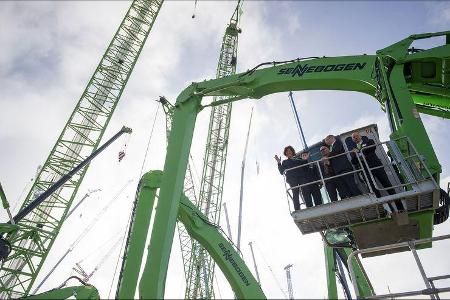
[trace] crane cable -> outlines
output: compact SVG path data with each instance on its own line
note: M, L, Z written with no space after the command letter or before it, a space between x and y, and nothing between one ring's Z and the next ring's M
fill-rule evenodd
M282 287L279 281L275 275L271 267L267 261L261 250L258 245L259 244L256 244L256 248L260 254L269 270L270 270L271 274L275 281L278 287L283 294L286 300L288 297L286 293ZM255 242L252 243L255 244Z
M193 13L191 18L194 19L195 18L195 14L197 6L197 1L199 0L194 0L194 6Z
M72 268L74 271L81 275L87 276L84 278L85 282L88 282L93 275L102 267L105 262L119 245L122 241L123 239L123 235L118 238L114 235L110 240L112 240L115 236L116 237L115 241L115 243L109 247L105 254L101 257L100 261L96 264L90 273L86 273L83 269L81 265L82 260L75 264L77 266ZM78 270L75 268L78 267ZM95 252L99 252L98 250ZM81 271L81 273L78 272Z
M117 271L121 256L120 254L123 252L124 248L126 233L128 230L133 214L133 210L131 210L127 223L127 224L124 231L124 235L123 235L121 244L118 258L117 259L116 264L110 286L107 299L111 299L110 296L112 289L112 288Z
M131 134L130 133L127 137L123 137L123 143L121 149L118 154L118 162L120 163L123 159L125 156L127 147L131 138Z
M85 261L91 257L95 254L99 253L99 252L103 251L103 248L107 248L112 241L116 238L116 235L114 235L106 240L99 248L97 248L86 255L77 262L80 264Z
M149 146L150 146L156 121L160 107L161 106L157 105L157 108L155 113L151 130L147 144L146 149L146 150L142 164L139 176L138 178L140 179L143 173L143 171L146 161L149 150Z
M130 212L126 227L125 228L120 248L119 255L117 259L116 264L114 271L113 278L112 278L108 294L108 299L110 299L110 297L112 289L117 272L121 256L120 254L123 253L128 230L129 230L130 223L133 216L134 209L133 208ZM156 109L151 130L149 136L143 161L141 167L139 175L139 182L142 176L144 167L145 165L151 142L156 122L160 107L158 104ZM136 199L133 204L134 207L136 204ZM138 186L137 191L139 190L139 183Z
M87 234L94 226L100 219L100 218L119 197L125 189L133 180L129 180L115 195L110 201L96 216L77 238L69 247L66 251L52 268L49 272L41 281L35 289L34 288L33 294L35 294L51 275L59 265L65 258L78 244Z

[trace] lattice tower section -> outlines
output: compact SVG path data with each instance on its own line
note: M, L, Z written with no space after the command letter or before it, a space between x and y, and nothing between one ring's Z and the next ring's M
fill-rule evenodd
M81 97L36 179L21 208L29 204L32 200L91 154L98 146L136 62L161 7L163 0L134 0L132 4L109 45ZM0 299L24 297L28 294L55 240L67 213L86 172L87 166L77 174L62 187L27 216L18 223L19 231L8 238L12 245L12 251L0 269Z
M222 200L228 142L232 105L231 103L221 105L212 107L210 118L208 134L205 151L199 197L197 206L208 218L212 223L219 224ZM192 239L190 248L182 248L183 254L183 258L188 257L190 259L184 261L186 281L185 299L211 298L214 298L213 280L214 276L215 263L204 248L196 241ZM241 12L241 3L239 0L236 8L224 35L219 58L216 77L219 78L235 74L236 70L239 27L239 16ZM227 97L214 97L212 102L223 100Z

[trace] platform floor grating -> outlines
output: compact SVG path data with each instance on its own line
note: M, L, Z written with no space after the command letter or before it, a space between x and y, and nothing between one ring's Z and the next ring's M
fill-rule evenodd
M421 193L417 193L405 192L397 194L395 198L390 197L376 198L372 195L368 194L359 196L298 211L295 211L292 215L295 222L303 234L313 233L325 230L363 223L383 219L387 217L387 213L383 206L383 203L392 203L396 200L401 200L406 206L408 212L415 212L438 207L438 197L436 191L432 190ZM382 198L390 198L385 200Z

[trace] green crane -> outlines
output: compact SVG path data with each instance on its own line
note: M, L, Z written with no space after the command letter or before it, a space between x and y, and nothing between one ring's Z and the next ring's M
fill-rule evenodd
M450 109L450 88L448 84L448 73L444 67L450 60L450 43L412 54L409 47L414 40L440 36L450 36L450 31L435 33L413 35L372 55L363 55L296 60L281 63L271 62L261 64L251 70L243 73L193 84L186 88L177 98L164 167L164 171L149 171L141 178L136 197L136 204L127 241L127 249L118 286L118 298L134 298L137 289L140 298L159 299L164 298L165 282L177 218L184 224L189 234L205 248L223 272L238 298L253 299L263 298L264 294L259 285L233 246L221 233L219 227L211 222L183 193L183 187L197 114L205 107L218 105L247 98L258 99L271 93L304 90L341 90L365 93L377 99L386 110L392 130L389 147L405 159L413 156L417 158L413 163L399 167L399 172L406 177L406 189L396 194L375 199L367 194L335 203L328 203L315 208L315 212L327 212L335 205L359 204L361 211L367 201L377 202L416 199L430 192L433 198L440 192L437 182L441 171L440 165L416 108L417 96L437 99L446 110ZM420 239L426 240L432 236L432 229L436 208L433 204L407 207L405 212L409 218L416 220ZM31 298L36 299L77 296L78 291L91 298L99 298L93 286L59 288ZM364 271L360 269L352 273L358 297L374 297L374 291ZM158 200L147 255L143 257L153 209L157 194ZM385 215L375 221L362 220L358 225L365 226L375 226L392 222ZM202 99L206 96L229 96L223 100L202 106ZM407 174L414 166L421 177L421 182L410 182ZM450 289L433 289L429 288L417 293L433 294ZM13 229L10 224L1 224L0 232L7 233ZM345 258L349 264L358 263L350 254ZM337 298L336 291L329 289L329 298ZM415 184L428 190L414 189ZM272 65L268 68L260 69L263 65ZM350 231L354 229L353 225L347 226ZM445 118L450 118L450 114L444 114ZM328 275L335 272L328 269ZM313 211L306 209L306 213Z
M108 47L70 117L37 177L21 208L27 207L36 197L92 153L98 146L146 40L164 0L134 0ZM69 209L87 170L88 165L75 175L34 210L25 218L18 222L18 231L8 238L12 248L12 253L4 261L0 270L0 298L17 298L27 295L37 276L57 236Z
M409 46L414 40L440 36L450 35L450 31L430 34L414 35L384 49L378 51L376 55L366 55L339 57L328 57L304 60L298 59L263 69L260 66L275 64L271 62L262 64L244 73L217 79L194 83L181 92L177 99L164 168L164 175L160 184L159 199L152 232L145 270L151 270L151 276L145 276L145 296L152 298L162 298L164 294L164 286L176 220L181 208L180 199L183 189L183 183L197 114L206 106L217 106L222 104L247 98L258 99L266 95L278 92L305 90L342 90L359 92L371 95L381 103L387 112L392 130L391 139L405 157L412 155L413 149L402 142L396 142L397 138L404 136L412 138L414 147L421 158L421 162L431 174L425 179L438 191L437 182L441 168L421 120L415 112L415 91L423 88L421 92L424 96L438 99L446 108L450 108L450 94L448 84L448 73L444 72L442 66L447 64L450 59L450 43L417 53L410 53ZM421 229L419 238L430 238L435 209L426 207L416 212L408 212L409 217L417 217ZM362 296L373 295L373 291L365 276L358 277ZM201 101L204 96L228 96L229 98L202 106ZM420 192L409 190L403 193L409 197L414 196ZM412 69L410 73L404 73L405 69ZM403 197L401 192L395 197ZM433 89L425 91L431 85ZM378 224L389 220L383 219Z
M188 165L184 185L184 193L212 223L218 224L220 220L221 204L222 200L229 132L231 118L232 104L227 103L212 107L204 156L202 175L200 186L200 193L198 197L195 193L190 163ZM186 281L185 299L214 298L213 280L214 276L214 262L203 247L197 242L191 238L182 224L178 221L177 225L179 234ZM217 67L216 79L235 74L237 61L238 36L241 31L239 25L242 2L239 0L224 34ZM166 114L166 122L167 134L169 135L172 123L174 108L165 98L159 98ZM213 102L226 99L228 97L213 97Z

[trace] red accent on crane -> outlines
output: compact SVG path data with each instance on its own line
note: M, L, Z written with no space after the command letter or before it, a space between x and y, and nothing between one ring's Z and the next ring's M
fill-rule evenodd
M121 160L125 157L125 153L123 150L119 152L118 157L119 162L121 162Z

